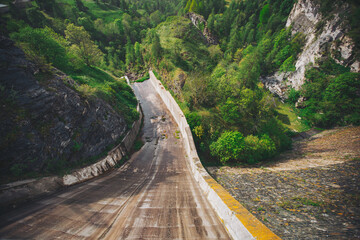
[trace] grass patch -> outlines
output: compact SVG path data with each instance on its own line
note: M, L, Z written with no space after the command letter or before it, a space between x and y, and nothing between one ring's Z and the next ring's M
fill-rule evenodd
M277 203L278 206L286 210L291 211L298 211L297 209L301 208L305 206L309 206L320 207L324 204L323 203L322 201L313 200L305 197L294 197L290 199L292 200L287 200Z
M114 21L114 19L121 18L124 12L121 9L111 5L105 4L100 1L99 1L98 5L95 1L91 0L85 0L87 1L82 1L84 5L88 8L88 12L90 16L94 19L99 18L97 19L101 19L106 23L110 23ZM74 6L74 0L56 0L57 3L65 4L66 5L70 7L70 6Z
M277 203L278 206L286 210L298 209L299 208L302 206L301 204L292 202L293 201L285 200L287 201L283 201L279 203Z
M180 131L178 130L177 129L174 133L174 137L177 139L180 139Z
M308 199L310 198L300 197L295 197L292 199L306 206L315 206L317 207L322 205L323 203L324 202Z
M290 105L286 103L281 103L279 102L276 110L278 114L278 118L283 124L285 126L291 130L298 132L303 132L307 131L311 128L307 125L300 119L298 117Z
M144 144L144 143L141 139L137 139L134 144L133 147L133 149L135 152L140 150Z
M112 77L107 73L100 69L95 67L84 66L80 71L70 73L70 75L79 85L76 89L81 93L83 97L91 97L95 96L100 98L104 100L110 104L116 110L124 116L129 127L134 121L138 119L139 115L136 109L137 105L137 101L132 91L131 87L127 84L125 79L116 79Z
M141 78L134 81L137 82L143 82L149 79L150 77L148 72Z

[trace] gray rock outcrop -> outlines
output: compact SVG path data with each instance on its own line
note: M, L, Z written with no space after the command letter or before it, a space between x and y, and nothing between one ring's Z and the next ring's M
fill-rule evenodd
M46 75L42 74L34 75L38 70L35 65L26 59L23 51L14 46L13 42L6 38L0 37L0 162L2 175L7 175L10 169L15 167L14 171L33 172L51 171L58 167L65 162L74 165L90 158L96 158L105 151L108 146L115 143L123 136L127 129L127 125L124 118L107 103L97 98L90 99L83 96L75 90L76 83L58 70L56 74Z
M187 18L189 18L195 27L202 31L202 34L206 40L206 43L209 45L216 45L219 43L217 38L212 34L207 26L207 22L204 18L204 17L195 13L191 12L190 12L186 14ZM203 31L200 27L201 23L204 26Z
M355 45L351 38L346 35L349 30L349 26L347 26L341 16L349 12L349 4L343 3L330 18L324 18L320 12L320 6L316 1L310 0L299 0L294 6L287 20L286 27L292 27L292 34L294 35L299 32L303 33L306 37L305 44L302 51L297 58L295 65L296 71L288 73L276 73L272 76L260 79L270 91L278 95L282 98L286 98L286 90L289 86L298 90L302 86L305 80L305 72L308 67L316 66L316 59L323 57L324 53L329 50L336 62L347 67L350 67L352 72L360 72L360 62L355 57L354 51Z

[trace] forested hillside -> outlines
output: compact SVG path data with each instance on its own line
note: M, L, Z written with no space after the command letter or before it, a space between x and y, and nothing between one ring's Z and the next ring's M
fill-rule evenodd
M187 30L178 31L179 21L187 24L187 19L171 18L156 28L161 44L162 60L157 59L156 66L164 82L177 98L187 117L202 157L207 161L214 156L224 163L229 162L252 163L270 158L280 151L291 147L290 137L298 131L306 130L313 126L322 127L351 124L359 124L359 73L350 73L349 65L342 64L340 51L337 56L340 60L334 60L335 54L330 42L324 42L322 54L313 65L307 67L305 84L301 89L285 88L285 98L288 103L284 104L267 91L260 79L275 73L283 73L285 76L297 70L295 64L307 41L306 24L303 31L294 32L291 27L285 26L295 1L246 1L218 2L189 0L183 2L181 13L189 18L193 24L188 25ZM317 26L318 36L332 18L337 19L336 26L349 26L344 29L345 35L353 38L354 57L351 63L358 60L357 50L358 46L357 37L359 33L357 23L359 5L354 1L344 1L340 12L339 7L342 3L332 4L326 1L314 2L322 17ZM201 36L209 32L217 37L219 45L211 45L206 42L206 35L201 42ZM208 21L202 22L186 12L202 15ZM199 34L189 39L193 30L198 30ZM198 47L194 51L192 47L194 39ZM342 41L334 39L340 47ZM343 19L335 18L340 13Z
M113 107L124 114L128 123L137 118L133 97L124 87L125 82L113 81L109 74L120 77L126 74L134 78L146 79L146 73L151 67L178 101L187 118L203 161L208 164L219 161L223 163L254 163L271 158L279 152L291 148L291 135L314 126L325 127L360 123L359 73L353 73L331 46L327 47L313 65L307 67L305 84L297 90L286 86L281 100L269 92L260 80L277 73L288 75L297 70L297 59L304 49L307 39L306 31L293 32L292 26L285 27L296 0L258 0L254 1L190 0L36 0L23 7L12 5L10 0L1 0L0 3L10 4L10 12L1 15L1 34L12 39L40 69L39 77L51 72L52 66L66 73L75 80L77 91L88 97L97 96L111 103ZM347 25L345 35L351 38L355 47L355 61L359 47L359 5L357 1L349 0L338 2L312 0L322 17L316 28L319 33L338 12L339 6L343 7L338 25Z
M116 144L120 142L134 121L138 119L139 114L136 110L137 101L131 89L121 77L126 72L144 71L139 43L144 37L148 28L155 26L169 15L176 13L174 2L168 1L104 1L42 0L17 3L6 0L0 2L10 7L0 15L1 47L1 78L0 85L1 117L0 145L1 159L1 182L50 174L62 174L73 168L89 164L99 159ZM24 51L22 52L14 46L12 41Z

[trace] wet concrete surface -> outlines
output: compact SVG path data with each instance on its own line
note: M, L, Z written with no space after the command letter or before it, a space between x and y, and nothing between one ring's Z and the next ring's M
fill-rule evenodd
M229 239L228 235L216 214L206 199L192 176L186 161L182 141L175 122L171 117L165 106L149 81L134 84L135 92L141 103L144 114L144 127L141 134L146 144L136 153L120 168L104 176L88 182L77 185L12 211L0 216L0 239L154 239Z

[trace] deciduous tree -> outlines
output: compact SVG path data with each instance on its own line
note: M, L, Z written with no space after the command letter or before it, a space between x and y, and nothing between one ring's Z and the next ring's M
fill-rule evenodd
M69 42L71 45L70 50L76 55L80 58L84 60L85 64L89 66L91 65L95 65L100 62L101 58L102 58L103 54L99 49L95 43L91 40L90 35L82 26L80 27L76 26L72 23L68 25L65 31L66 38Z

